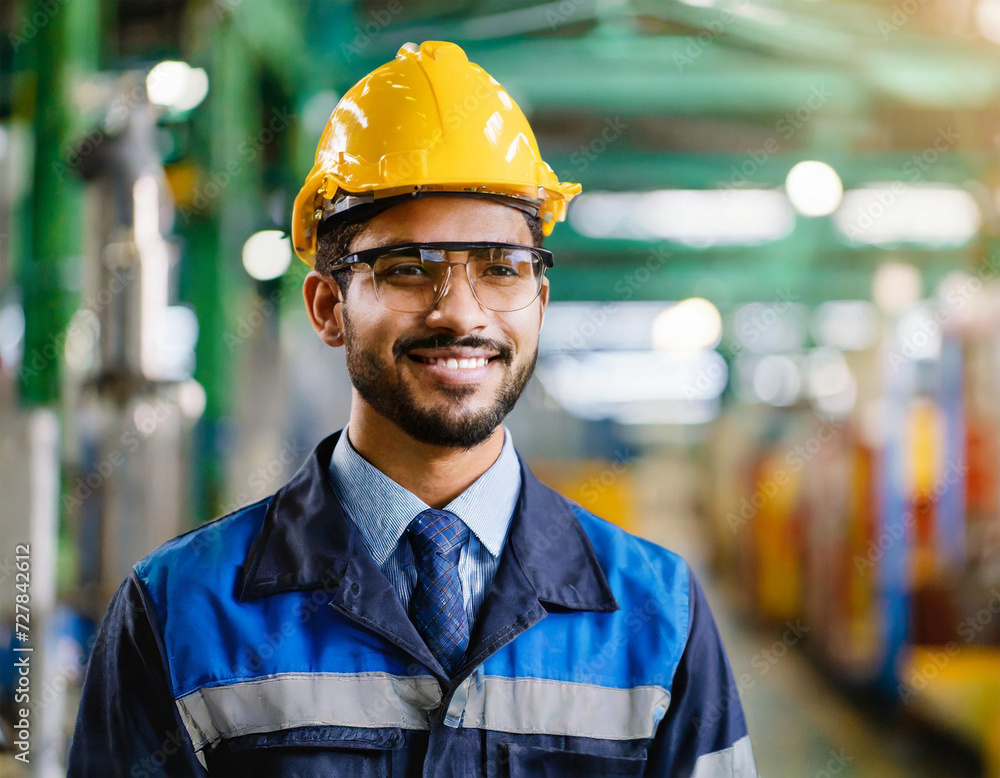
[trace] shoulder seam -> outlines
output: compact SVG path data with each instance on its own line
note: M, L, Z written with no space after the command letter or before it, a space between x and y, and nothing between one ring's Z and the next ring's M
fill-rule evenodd
M173 683L169 665L169 661L160 627L160 620L155 601L139 574L134 569L130 575L135 584L146 615L146 619L156 642L162 666L172 694L174 694Z
M132 570L138 574L141 580L143 575L139 572L140 565L148 560L163 549L167 545L177 542L191 534L202 531L238 514L249 511L262 505L269 502L275 495L272 494L256 502L243 506L228 513L199 525L169 539L155 549L151 551L135 562L132 566Z
M171 540L176 540L184 537L188 534L192 533L248 510L255 508L266 502L268 502L274 497L274 493L252 503L242 506L214 519L207 521L176 536Z
M569 502L577 516L578 520L580 518L579 511L581 511L588 516L601 522L608 525L623 536L627 538L635 541L644 547L649 546L666 553L677 560L687 565L686 561L682 555L673 550L634 533L607 519L602 517L573 500L563 497Z
M133 569L131 576L136 585L139 596L144 608L148 625L153 635L170 695L176 701L177 696L174 680L171 672L168 652L167 652L161 627L159 613L156 608L156 604L144 582L137 572ZM193 750L194 746L190 733L180 717L176 702L172 707L174 721L180 724L180 730L184 732Z

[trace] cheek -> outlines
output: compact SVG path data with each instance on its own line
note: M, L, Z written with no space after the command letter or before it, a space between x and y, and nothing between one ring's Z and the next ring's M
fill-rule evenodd
M396 337L394 332L386 323L367 316L362 315L360 324L355 327L355 345L369 353L376 354L382 359L386 361L392 360L392 347Z
M394 313L386 310L377 300L373 300L352 306L350 320L352 341L353 345L369 354L376 355L387 364L394 363L393 348L397 341L409 332L420 331L419 324L403 320L403 314Z
M541 314L540 310L530 309L515 321L511 323L510 328L506 332L508 338L514 342L519 358L534 351L537 346L540 332Z
M369 288L360 288L356 289L352 287L350 296L345 307L345 316L356 342L368 349L377 348L389 337L388 330L391 322L386 315L386 311L377 300ZM362 279L357 279L353 283L359 287L365 283Z

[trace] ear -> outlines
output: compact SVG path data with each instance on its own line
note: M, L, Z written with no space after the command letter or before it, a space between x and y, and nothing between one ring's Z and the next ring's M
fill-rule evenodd
M314 270L308 273L303 283L303 296L311 324L322 341L328 346L337 347L344 345L342 309L342 294L339 286L333 278L321 274Z
M539 295L540 303L540 313L539 332L541 331L544 321L545 310L548 303L549 295L549 279L546 275L543 279L542 287Z

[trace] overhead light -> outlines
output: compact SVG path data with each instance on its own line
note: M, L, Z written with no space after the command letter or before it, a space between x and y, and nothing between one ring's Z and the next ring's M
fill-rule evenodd
M748 3L736 3L732 8L732 13L739 16L763 23L778 26L788 25L789 17L777 11Z
M885 312L891 314L898 313L920 299L922 291L922 281L919 269L911 265L903 263L887 263L882 265L876 270L872 284L872 292L875 303Z
M759 360L754 368L752 382L753 391L758 399L773 406L782 407L792 405L798 398L801 392L801 379L797 363L786 355L769 355Z
M728 367L723 357L713 349L680 353L641 351L594 352L546 357L540 361L537 373L546 390L568 412L578 417L592 420L612 418L621 421L627 418L633 423L642 408L670 408L676 423L702 423L705 408L717 408L717 401L725 389L728 379Z
M936 295L942 310L959 326L966 327L974 324L978 321L987 322L996 317L996 295L991 296L987 291L988 285L979 275L963 270L953 270L938 282L936 289Z
M875 184L848 191L845 195L843 205L833 218L837 229L853 243L882 246L914 244L932 247L960 246L974 238L980 229L982 217L975 199L970 193L958 187L939 185L909 185L897 181Z
M851 375L848 383L843 390L835 394L827 394L818 396L813 399L814 406L821 414L832 417L842 417L848 415L854 408L857 401L858 388L856 379Z
M780 192L768 190L662 190L649 193L642 198L632 216L632 223L637 232L653 240L666 240L698 247L708 247L722 245L753 245L775 241L789 235L794 227L793 216Z
M598 192L580 195L575 199L569 215L570 223L579 234L594 238L658 241L667 240L700 248L733 245L757 245L782 239L790 234L794 227L794 216L786 198L779 190L727 189L723 190L658 190L646 192Z
M996 44L1000 44L1000 0L979 0L975 10L975 19L977 28L983 37Z
M187 111L196 107L205 99L209 88L207 72L201 68L192 68L188 63L181 61L164 61L152 68L146 79L147 94L151 103L178 111Z
M896 333L897 347L893 352L896 356L905 360L935 360L940 357L942 342L942 324L935 318L933 310L928 305L918 305L911 308L902 314L897 323Z
M786 178L785 187L788 198L794 208L801 214L811 217L827 216L837 209L843 197L843 187L840 177L832 167L825 163L817 161L804 161L793 166Z
M806 360L807 382L810 396L816 397L836 394L843 391L849 384L852 375L842 352L836 349L825 347L812 350Z
M670 307L673 303L654 301L633 301L593 302L550 302L546 309L545 322L539 338L539 350L543 354L556 352L610 350L646 350L651 348L653 324L657 317Z
M291 263L292 251L290 240L281 230L266 230L255 233L244 244L242 253L243 263L247 272L252 278L262 281L271 280L279 277L285 273Z
M643 239L631 231L629 223L631 215L644 193L624 192L592 192L576 196L569 211L569 222L576 232L587 237L596 238L612 238Z
M202 385L193 378L180 384L178 390L178 405L185 416L192 419L200 418L204 412L207 404L207 395Z
M6 373L8 368L20 365L23 351L25 328L25 318L23 309L20 303L11 301L0 307L0 365Z
M812 318L812 328L815 340L823 345L845 351L864 350L875 344L879 334L879 312L872 303L864 300L836 300L823 303L815 311Z
M191 377L195 368L195 352L199 335L199 324L195 311L184 305L166 306L155 321L155 329L151 339L154 345L154 356L149 374L165 380L184 380Z
M654 349L669 351L689 351L715 348L721 340L722 332L722 320L718 309L709 301L702 298L690 298L680 302L661 312L653 322L652 343Z
M759 354L780 353L794 350L802 346L806 336L807 308L800 303L793 303L783 300L772 303L749 303L737 309L733 317L733 334L740 347L750 352Z

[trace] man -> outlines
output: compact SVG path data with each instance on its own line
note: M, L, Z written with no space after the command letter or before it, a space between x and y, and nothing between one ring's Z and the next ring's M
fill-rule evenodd
M353 392L349 425L321 442L293 479L275 495L172 540L138 563L110 605L88 672L70 759L70 775L527 776L571 775L754 776L756 771L736 685L702 591L681 557L607 523L540 483L521 459L503 422L532 374L549 291L550 254L539 246L580 186L559 181L540 156L526 119L504 90L452 43L409 44L345 95L331 117L292 217L296 251L313 266L303 292L311 324L326 345L345 348Z

